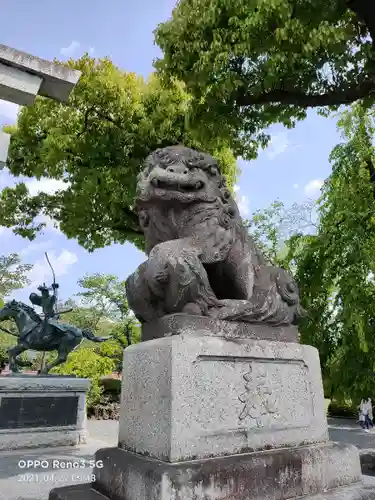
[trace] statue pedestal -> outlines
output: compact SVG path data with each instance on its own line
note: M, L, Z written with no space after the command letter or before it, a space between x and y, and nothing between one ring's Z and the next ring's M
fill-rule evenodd
M89 387L89 379L59 376L34 376L18 375L16 376L0 376L0 450L10 450L26 448L74 445L86 443L86 393Z
M226 329L219 321L209 334L203 329L193 332L188 328L180 335L151 340L125 349L119 440L119 447L99 450L95 459L103 461L103 468L95 470L96 482L91 485L53 489L49 500L72 500L84 491L88 500L105 497L114 500L230 500L278 500L304 497L325 492L318 500L334 499L340 487L349 487L362 492L359 452L354 446L329 442L318 353L316 349L291 342L277 342L253 338L251 325L247 325L250 339L231 331L229 338L224 336ZM368 497L342 496L336 498L357 499Z

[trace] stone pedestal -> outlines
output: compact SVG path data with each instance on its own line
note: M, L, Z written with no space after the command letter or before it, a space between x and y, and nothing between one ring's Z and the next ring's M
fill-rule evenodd
M55 376L25 376L0 376L0 450L9 450L38 447L76 445L86 442L86 393L89 387L89 380L71 377Z
M259 450L323 442L328 439L327 424L324 413L324 397L322 388L318 353L314 348L297 344L254 340L229 341L220 337L180 335L138 344L126 350L123 372L123 383L119 437L119 446L133 452L170 462L216 457Z
M281 500L325 493L318 500L330 499L339 489L348 486L362 495L361 472L358 450L353 446L329 443L318 352L314 348L289 341L279 342L266 340L274 330L276 338L294 339L281 329L260 329L244 324L237 330L223 322L196 329L189 328L186 316L185 329L177 335L148 341L128 348L124 352L122 398L118 448L99 449L95 459L103 462L103 468L95 470L96 482L87 486L54 489L49 500L73 500L84 496L87 500L104 497L113 500ZM166 333L170 333L170 317L166 322ZM341 498L353 499L368 498L354 495ZM375 489L370 488L375 498Z

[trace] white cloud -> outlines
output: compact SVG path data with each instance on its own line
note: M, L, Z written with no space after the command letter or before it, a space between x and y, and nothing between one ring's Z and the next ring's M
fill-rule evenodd
M242 195L242 196L239 197L237 203L239 211L242 216L247 216L249 213L249 201L247 196Z
M286 132L281 132L278 134L273 135L271 139L270 144L266 152L267 155L269 159L273 160L274 159L281 154L285 152L289 145L289 141L288 136Z
M80 47L80 43L77 41L72 41L69 46L61 48L60 51L60 52L63 56L70 57L74 55Z
M272 160L287 151L289 152L296 149L300 148L301 146L290 142L288 134L285 130L281 132L271 136L271 140L266 152L268 159Z
M309 182L306 185L304 189L305 194L310 198L316 198L320 196L320 192L323 185L323 180L318 179L314 179Z
M300 184L297 183L293 184L293 188L296 189L300 188L299 187L299 185Z
M78 262L78 258L76 254L65 249L64 248L58 256L53 252L49 252L49 258L52 266L55 272L56 278L57 278L68 273L70 267ZM28 274L28 278L30 279L31 283L28 288L34 288L45 282L47 283L51 281L51 270L46 260L44 259L37 260L33 266L32 270Z
M26 186L27 186L30 196L34 196L42 192L49 194L54 194L56 191L65 190L69 187L69 184L61 180L52 179L48 178L42 178L38 180L34 179L31 181L27 182Z
M24 256L29 255L33 253L44 251L46 251L54 245L52 244L54 244L52 240L46 240L48 241L34 242L32 243L20 251L20 255Z
M240 186L235 184L233 188L234 192L234 198L237 204L240 214L245 217L245 216L249 214L249 200L247 196L240 194Z
M0 116L2 116L11 121L12 123L16 122L18 113L20 109L20 106L16 104L6 101L0 99Z
M95 49L94 47L90 47L89 52L88 50L89 55L93 56L95 53Z

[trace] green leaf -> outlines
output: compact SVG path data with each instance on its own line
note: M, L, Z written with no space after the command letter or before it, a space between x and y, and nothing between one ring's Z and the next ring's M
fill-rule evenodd
M368 40L374 39L373 20L369 10L361 7L366 3L319 0L230 0L179 0L171 18L158 26L155 32L155 39L163 54L155 65L158 72L166 82L177 78L184 82L196 103L194 107L196 115L211 123L224 123L232 128L232 144L238 144L237 153L250 160L253 156L252 140L271 123L289 123L304 119L309 106L330 111L339 104L353 103L362 97L366 107L372 107L375 98L374 65L375 58L374 47Z
M3 298L8 297L15 290L21 289L30 283L28 276L29 271L32 269L32 265L22 263L18 254L12 253L12 254L5 256L0 255L0 307L2 307L1 302L3 305Z
M7 165L13 175L57 180L59 189L52 194L44 192L35 195L28 192L26 184L20 182L16 187L4 189L0 194L0 225L11 228L22 237L33 239L43 226L39 219L52 218L68 238L74 238L89 251L115 243L132 242L142 249L143 239L133 207L137 176L146 157L153 149L178 143L212 152L221 164L222 172L228 176L229 186L235 183L237 168L231 144L231 125L222 120L214 124L194 119L192 99L181 82L175 81L167 87L154 74L147 80L118 68L108 59L95 60L86 55L76 61L68 61L69 66L82 71L82 76L66 105L44 98L38 98L33 106L23 108L18 117L17 126L13 127Z

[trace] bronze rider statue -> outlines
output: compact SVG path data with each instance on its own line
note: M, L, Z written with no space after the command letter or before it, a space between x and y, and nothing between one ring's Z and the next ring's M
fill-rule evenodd
M38 291L42 292L40 294L32 293L29 297L29 299L33 305L42 307L43 312L44 316L43 323L44 321L44 339L48 342L52 338L52 334L53 328L49 328L50 325L56 326L58 332L60 329L60 324L56 321L59 319L59 315L56 310L57 296L57 291L59 287L58 283L53 283L50 288L44 284L38 287ZM50 296L50 290L54 291Z

